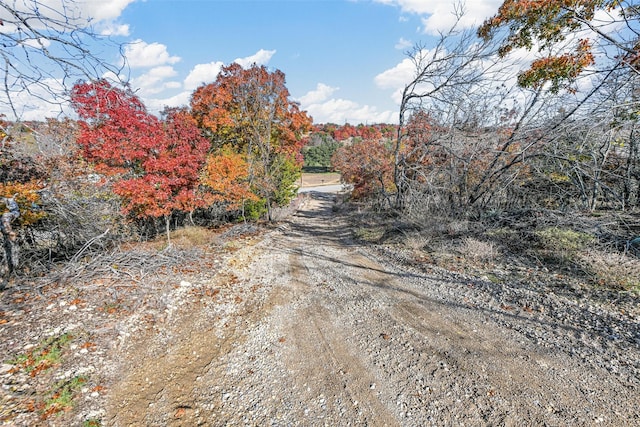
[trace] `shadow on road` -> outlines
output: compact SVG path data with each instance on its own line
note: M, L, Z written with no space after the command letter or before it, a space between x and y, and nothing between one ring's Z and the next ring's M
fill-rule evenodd
M458 277L453 273L449 274L445 272L431 274L410 272L401 268L387 269L368 255L363 254L357 249L365 247L354 240L352 231L346 221L335 213L336 194L312 192L310 201L291 218L286 235L298 241L293 245L286 243L273 249L303 257L310 257L327 263L331 269L345 272L349 269L359 271L355 277L351 276L358 284L390 292L401 293L425 304L436 304L459 309L479 311L494 319L500 319L502 323L511 324L515 321L539 325L549 329L560 329L568 332L575 337L581 337L585 332L580 328L537 314L522 311L526 303L513 301L514 308L503 304L502 294L510 287L518 287L507 283L497 284L477 278ZM457 298L456 287L463 296L467 288L473 288L479 293L486 293L494 302L484 304L463 302L462 297ZM427 293L420 292L415 286L405 284L404 281L416 283L418 280L426 286L434 286L444 290L442 297L434 298ZM339 258L325 255L314 247L326 245L345 248L344 257ZM616 324L617 320L604 315L599 320L594 313L589 313L595 323ZM605 342L612 340L612 335L603 331L596 334ZM633 345L634 337L626 337L626 345ZM575 308L583 311L587 308Z

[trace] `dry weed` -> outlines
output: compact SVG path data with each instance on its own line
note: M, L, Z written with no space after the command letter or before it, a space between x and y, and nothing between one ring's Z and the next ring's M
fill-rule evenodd
M581 254L579 262L592 274L595 281L601 285L611 288L640 291L640 260L634 257L628 256L624 254L606 252L594 249L585 252Z
M465 233L469 231L469 221L465 220L454 220L446 223L447 230L448 234L456 235Z
M418 232L415 232L407 234L404 240L404 245L413 251L421 251L425 249L429 245L430 239L426 236Z
M195 226L185 226L177 229L171 232L171 243L180 248L199 247L209 245L216 234L207 228ZM162 241L162 238L158 239Z
M465 237L457 249L466 259L470 259L474 261L491 262L497 257L497 251L494 246L493 243L479 240L471 237Z

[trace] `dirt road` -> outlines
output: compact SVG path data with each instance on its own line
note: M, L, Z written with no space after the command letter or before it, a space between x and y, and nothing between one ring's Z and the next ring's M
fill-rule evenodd
M236 251L225 272L210 283L211 289L229 289L229 299L195 304L181 303L181 295L189 294L189 282L175 289L167 320L158 333L132 335L121 357L120 376L110 390L105 424L114 426L331 425L413 426L548 425L640 425L640 337L637 318L553 294L542 295L528 289L510 289L481 280L460 277L440 271L424 271L402 266L353 243L349 229L333 214L331 197L316 194L289 223L266 235L259 243Z

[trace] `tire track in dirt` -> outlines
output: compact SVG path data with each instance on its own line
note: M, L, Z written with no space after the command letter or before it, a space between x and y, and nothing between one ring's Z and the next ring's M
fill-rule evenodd
M576 332L543 312L515 314L497 305L490 295L451 277L408 272L352 243L349 230L331 214L331 199L316 196L287 226L268 234L255 252L246 251L244 267L230 265L228 274L238 274L237 288L247 289L260 285L265 292L254 298L247 297L226 320L217 320L197 309L185 310L179 322L169 326L172 339L156 361L144 360L124 378L119 393L114 393L112 425L224 426L229 425L318 425L423 426L493 425L516 426L559 425L632 425L640 423L637 379L628 380L554 347L541 345L528 336L548 337L554 342ZM143 341L138 348L146 359L162 348L158 341ZM152 387L145 384L148 375L156 379ZM544 332L527 335L518 330Z
M285 331L288 346L285 352L286 363L298 386L305 394L307 400L312 400L318 395L324 410L328 406L334 408L328 413L339 419L348 419L358 425L397 425L397 421L380 400L374 391L377 380L363 363L357 347L349 346L348 336L354 332L345 331L344 325L337 323L335 315L330 311L331 304L324 300L321 294L315 293L311 290L311 294L303 306L293 315L300 321L292 322ZM300 250L294 250L290 258L292 282L295 289L309 289L313 282Z
M502 425L528 425L563 424L570 420L576 425L587 425L609 419L609 425L625 425L630 421L626 416L611 410L610 405L612 401L621 407L625 406L626 398L624 393L617 395L605 386L604 396L594 398L594 391L611 381L603 371L585 371L584 367L564 355L541 351L510 330L497 327L483 310L440 299L426 288L415 288L402 272L394 271L352 250L347 261L352 271L344 274L356 280L349 286L367 290L359 294L362 299L372 299L371 307L382 308L379 313L362 311L359 315L380 318L379 329L401 331L407 341L403 347L396 347L379 377L385 379L386 384L395 389L405 388L405 396L411 376L428 378L428 399L415 399L414 405L405 401L402 406L406 409L399 417L407 413L433 412L438 414L436 425L466 422L475 425L495 424ZM376 332L363 327L359 334L372 337ZM368 350L374 355L384 349L371 351L370 346L363 344L361 350ZM388 366L404 366L405 374L398 375L398 370ZM370 327L376 322L370 321L365 324ZM433 408L433 402L441 402Z
M202 375L216 365L217 361L245 339L244 325L259 321L260 317L268 313L269 307L275 303L273 296L264 300L250 297L247 301L235 300L237 304L226 310L228 317L223 318L205 307L188 303L177 309L163 325L160 333L136 337L132 346L126 353L121 355L122 359L130 362L125 373L111 388L107 410L107 425L118 426L189 426L207 425L207 421L203 418L197 395L197 384ZM236 276L227 271L242 269L247 259L259 255L255 248L244 248L227 261L229 268L206 285L218 291L222 288L239 295L243 291L237 282Z
M198 377L212 362L219 355L229 351L231 343L239 338L233 333L220 340L213 330L193 331L188 319L173 325L180 331L180 337L164 349L155 349L159 354L139 354L144 360L142 364L134 369L114 387L111 393L111 402L113 406L109 411L114 414L108 425L132 426L157 425L190 426L194 421L193 385Z
M381 423L448 425L467 424L529 425L558 424L591 425L595 422L607 425L625 425L638 416L638 410L629 408L628 400L635 392L626 388L607 372L583 365L581 360L539 347L512 329L507 329L494 322L498 317L555 335L566 333L563 326L551 318L509 314L510 308L483 307L483 295L471 295L482 300L465 303L438 293L442 282L436 286L425 275L419 277L378 262L345 239L340 224L328 219L326 208L323 215L311 216L300 226L308 236L313 236L313 243L297 247L292 264L298 280L308 286L313 283L307 311L301 312L302 323L295 326L299 338L295 345L305 354L316 352L316 360L335 368L323 356L327 351L313 341L327 343L327 336L336 337L327 347L358 355L352 363L357 366L358 375L382 389L380 393L360 393L375 402L367 420L375 420L379 414L390 414ZM414 378L421 378L425 384L413 389ZM317 375L310 367L304 376ZM337 384L328 382L322 386L329 389ZM453 288L467 285L452 282Z

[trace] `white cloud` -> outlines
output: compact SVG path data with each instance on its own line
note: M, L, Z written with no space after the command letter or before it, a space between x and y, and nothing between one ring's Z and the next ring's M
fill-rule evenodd
M33 29L56 28L55 22L65 22L65 24L81 28L93 25L98 33L106 35L122 35L126 26L113 24L127 7L136 0L76 0L72 1L66 0L20 0L11 2L8 6L19 13L28 15L37 14L43 17L43 20L31 20L30 24ZM3 32L13 32L16 27L16 17L11 14L9 9L2 7L0 11L0 19L4 24ZM110 26L118 31L103 32L102 26Z
M109 21L111 22L106 22L97 26L97 30L101 36L130 36L130 26L127 24L120 24Z
M321 103L309 105L303 108L311 115L316 123L332 123L341 124L347 122L352 124L367 123L393 123L398 121L397 112L393 111L378 111L376 107L365 105L361 105L353 101L342 99L331 99Z
M268 50L260 49L256 54L243 58L236 58L233 62L237 63L244 68L250 68L254 63L258 65L266 65L270 60L276 52L276 50Z
M456 3L449 0L373 0L379 3L399 7L402 12L419 15L427 15L422 20L424 26L423 31L428 34L438 34L438 32L449 30L455 22ZM460 28L469 28L480 24L487 18L496 13L499 7L502 3L502 0L467 0L463 5L464 14L459 24Z
M394 67L384 71L376 76L375 76L374 81L377 86L382 89L395 89L402 88L415 77L416 70L416 66L410 58L406 58Z
M149 44L139 39L138 39L127 45L126 44L124 53L130 67L134 68L141 67L153 67L168 64L174 64L180 61L182 59L177 56L170 56L165 45L156 42Z
M28 39L21 41L23 45L38 49L41 48L46 48L50 46L51 44L50 40L44 38L40 38L38 39Z
M11 7L15 8L18 12L33 13L37 9L37 13L44 17L53 20L68 20L69 23L76 24L80 26L88 25L90 21L94 24L106 21L113 21L119 17L127 6L137 0L80 0L76 1L60 0L19 0L11 3ZM16 17L12 17L6 9L0 10L0 19L13 22ZM37 21L35 20L30 24L35 28L40 28ZM54 21L47 23L51 26Z
M214 82L221 69L225 64L219 60L205 64L197 64L189 73L184 82L184 88L188 90L193 90L203 84ZM261 49L253 55L243 58L236 58L233 62L237 63L244 68L247 68L254 64L261 65L267 64L276 52L275 50L267 50Z
M172 66L166 65L153 68L146 73L131 80L131 86L138 91L138 95L142 97L158 94L168 89L180 88L182 86L180 82L170 81L165 81L178 74Z
M405 50L413 46L413 43L409 40L407 40L401 37L394 47L398 50Z
M157 113L162 111L166 107L177 107L188 106L190 100L191 92L187 91L183 91L173 96L165 98L148 98L144 99L145 105L150 113Z
M349 122L353 124L364 123L388 123L397 122L397 113L393 111L378 111L376 107L365 105L361 105L356 102L339 98L330 98L339 88L330 86L322 83L318 83L315 89L309 92L297 99L300 103L302 110L306 110L313 118L315 123L335 123L339 124Z
M337 87L332 87L322 83L318 83L315 90L309 92L298 99L297 100L302 106L314 104L327 100L335 91L340 89Z
M17 117L15 117L9 106L5 93L0 94L0 114L4 114L11 119L30 120L42 120L47 117L56 117L62 114L67 115L71 115L72 111L69 105L61 102L60 96L65 90L61 80L47 78L36 84L29 85L29 91L13 92L11 98L16 110Z
M424 11L420 11L429 5L425 5L426 1L418 0L374 0L375 3L385 4L386 5L399 7L403 12L414 13L425 13Z
M220 60L206 64L198 64L193 68L184 81L184 89L193 90L203 84L206 84L215 81L216 78L221 69L224 64Z
M195 65L182 83L170 79L176 76L176 71L169 65L171 61L161 63L147 72L132 79L132 87L137 88L140 96L150 112L157 113L163 110L165 106L176 107L188 105L193 91L198 87L215 81L221 69L225 64L219 60L208 63ZM269 61L275 52L261 49L255 54L245 58L239 58L234 61L245 67L249 66L254 63L262 65ZM142 46L140 55L148 55L150 51L156 50L162 54L164 58L171 58L166 51L166 46L155 43L149 45L139 40L134 46ZM167 90L182 88L182 91L172 96L162 97L163 93Z
M464 7L464 13L461 17L458 23L458 28L471 28L480 25L487 18L496 13L502 1L488 0L490 1L479 1L467 1ZM436 35L440 32L445 32L453 27L456 23L457 18L451 2L435 2L437 7L433 9L433 11L428 18L422 20L424 27L424 32L428 34Z
M84 16L88 16L97 21L112 20L120 16L127 6L137 0L83 0L75 3L81 10ZM45 3L51 3L59 5L62 1L59 0L55 1L45 1Z
M614 8L612 11L601 9L596 11L593 20L590 22L601 31L607 34L611 34L615 33L624 28L626 24L625 24L624 20L620 19L619 10Z

